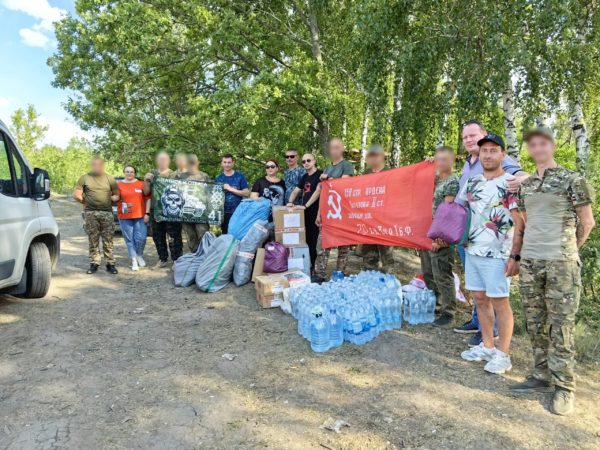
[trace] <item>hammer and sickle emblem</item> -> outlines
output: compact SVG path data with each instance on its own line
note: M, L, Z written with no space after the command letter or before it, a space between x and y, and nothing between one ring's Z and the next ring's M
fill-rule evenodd
M327 203L329 207L327 214L327 219L337 219L341 220L342 218L341 195L334 190L330 190L328 197Z

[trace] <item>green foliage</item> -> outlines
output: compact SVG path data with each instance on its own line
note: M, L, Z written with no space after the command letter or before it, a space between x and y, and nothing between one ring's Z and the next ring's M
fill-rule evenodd
M29 104L25 110L19 108L11 115L11 130L15 138L20 149L27 154L32 154L39 150L40 145L48 128L38 123L39 115L33 105Z
M85 139L77 138L72 138L65 149L52 145L40 145L48 128L39 124L39 115L33 105L28 105L27 110L17 109L12 116L11 129L19 147L33 167L43 168L48 171L51 181L52 191L57 192L67 192L73 189L78 179L88 169L93 153L92 147ZM109 161L106 165L107 172L116 175L122 173L115 163Z

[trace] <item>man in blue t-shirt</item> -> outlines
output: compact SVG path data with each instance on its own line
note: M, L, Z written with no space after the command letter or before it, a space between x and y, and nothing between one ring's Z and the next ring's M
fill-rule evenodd
M231 217L243 198L248 197L250 194L247 181L243 174L234 170L235 158L230 154L225 154L222 158L221 165L224 171L216 177L216 182L224 183L225 196L224 207L224 216L221 228L223 234L227 234L229 222Z

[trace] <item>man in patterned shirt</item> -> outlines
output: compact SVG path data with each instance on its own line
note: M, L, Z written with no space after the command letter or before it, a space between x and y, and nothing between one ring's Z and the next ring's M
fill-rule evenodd
M306 172L305 169L298 164L298 151L293 148L289 148L286 152L285 157L287 168L284 173L284 180L286 188L285 193L285 200L284 204L288 203L291 194L298 185L299 181ZM299 206L301 200L300 196L296 196L295 204Z
M524 135L527 148L536 165L536 171L521 185L519 206L525 217L525 231L521 259L520 290L533 351L534 367L532 374L522 383L511 387L516 392L554 392L552 412L563 415L573 412L575 403L574 344L573 330L581 291L580 261L578 251L585 242L595 224L592 208L593 198L592 188L580 174L561 167L554 160L555 144L552 132L545 128L537 128Z
M514 324L509 298L510 277L518 273L518 256L521 249L523 220L518 208L517 195L509 193L508 184L511 175L502 170L502 162L505 156L505 145L501 137L495 134L488 134L478 142L479 154L483 168L483 174L470 178L459 194L459 200L468 206L471 212L471 219L466 249L465 276L465 285L472 293L477 303L483 342L477 346L463 352L460 357L468 361L488 361L484 368L488 372L501 375L512 368L509 350ZM494 346L493 332L494 314L498 321L499 335L498 348Z

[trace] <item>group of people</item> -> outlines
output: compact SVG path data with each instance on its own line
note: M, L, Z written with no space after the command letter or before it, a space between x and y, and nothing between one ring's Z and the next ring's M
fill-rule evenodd
M536 171L529 175L508 155L502 137L487 131L481 123L471 120L462 127L462 141L468 155L460 176L454 173L455 156L454 149L444 146L437 148L433 159L436 171L432 216L443 202L456 202L466 207L470 215L466 243L456 246L439 239L433 241L431 250L419 252L426 285L436 293L439 314L433 325L444 326L453 323L455 312L454 256L457 252L464 268L466 288L475 300L471 320L453 330L459 333L473 333L469 348L460 355L466 361L486 361L485 371L501 375L512 368L509 352L513 329L513 316L509 300L511 277L519 274L520 290L533 351L534 371L525 381L513 387L515 392L554 391L553 412L566 415L573 410L575 386L573 330L581 288L579 249L585 242L595 224L592 211L593 191L583 177L558 165L554 159L556 146L552 132L545 128L535 128L523 136L527 149L536 165ZM145 265L143 251L149 224L159 258L157 268L167 267L169 258L175 262L183 252L183 232L191 252L195 251L209 225L154 221L151 197L153 181L157 176L210 182L210 177L199 169L196 155L177 154L175 160L176 170L171 170L169 154L161 151L156 157L156 168L139 181L132 166L125 166L122 180L116 181L105 173L102 159L93 159L89 173L79 178L74 197L84 204L85 228L89 237L90 273L97 272L100 263L99 242L101 237L108 272L117 274L112 242L113 230L112 204L117 203L120 224L134 271ZM327 267L331 249L323 249L321 242L319 200L322 180L355 176L354 166L344 158L344 143L339 139L332 139L327 147L331 163L319 170L314 154L289 149L285 152L286 170L281 178L278 160L265 161L265 174L250 187L245 176L235 169L235 158L230 154L222 155L222 171L214 180L222 184L225 194L222 232L227 233L230 219L243 198L265 198L275 206L285 205L304 211L313 283L327 279ZM358 245L355 252L363 258L363 268L395 272L393 247L382 245ZM384 148L373 144L366 153L366 174L387 170ZM351 246L337 247L336 271L345 272Z
M572 413L575 404L574 345L573 329L581 291L579 250L595 225L592 209L594 191L581 175L558 165L554 158L556 147L552 131L543 127L532 129L524 135L525 146L536 166L534 173L528 175L506 152L505 143L499 135L488 133L481 123L472 121L465 124L462 131L463 145L469 153L460 178L453 174L454 151L442 146L435 153L436 175L433 206L433 215L442 202L458 202L466 207L470 216L465 244L456 248L464 268L466 289L470 291L475 301L472 319L454 330L460 333L474 333L469 349L460 355L466 361L486 361L484 370L501 375L512 368L509 352L513 329L513 315L509 301L511 276L519 275L520 294L525 313L527 330L531 340L534 365L531 375L523 382L512 386L514 393L553 392L552 412L561 415ZM454 248L438 238L432 244L432 250L421 252L421 264L427 286L436 292L440 311L434 325L446 325L453 321L455 302L455 287L452 273Z

